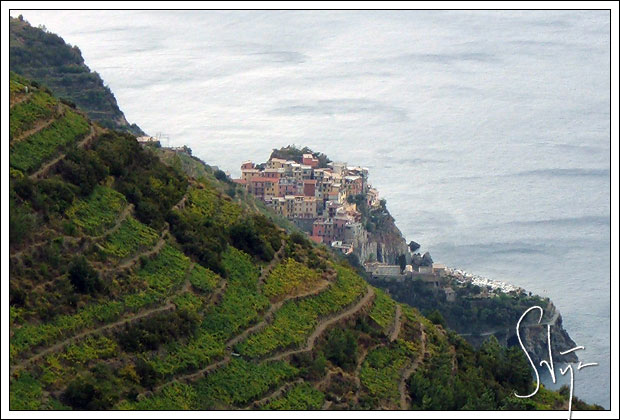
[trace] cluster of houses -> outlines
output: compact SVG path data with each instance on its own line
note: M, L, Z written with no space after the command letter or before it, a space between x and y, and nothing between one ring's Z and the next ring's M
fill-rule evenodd
M368 183L368 168L349 166L343 162L331 162L321 168L319 162L312 154L304 154L300 162L271 157L265 164L256 164L250 161L243 162L241 166L241 177L232 181L244 186L248 192L268 205L278 214L292 221L308 233L311 239L318 243L324 243L347 254L353 253L355 244L364 243L368 234L362 223L362 215L357 206L364 201L368 209L380 207L379 192ZM419 278L439 286L440 279L446 275L446 266L431 261L427 263L413 263L402 270L400 265L392 265L381 262L365 262L364 267L373 278L392 278L398 281L413 278Z
M303 154L301 162L276 158L272 158L264 164L256 165L249 160L241 165L241 178L233 180L243 186L255 197L263 201L278 214L291 220L308 232L312 240L338 248L347 253L352 252L352 245L365 231L361 223L362 216L355 201L348 198L362 196L369 208L379 206L379 192L368 184L368 168L347 166L345 162L329 162L326 167L320 167L319 162L312 154Z

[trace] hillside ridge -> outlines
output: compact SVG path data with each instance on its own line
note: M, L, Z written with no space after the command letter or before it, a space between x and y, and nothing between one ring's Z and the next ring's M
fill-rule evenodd
M98 73L92 72L85 62L78 47L66 44L62 38L55 34L49 32L43 27L32 27L21 15L16 18L10 17L9 31L10 35L10 49L9 60L11 70L50 88L56 95L72 102L85 111L90 118L105 127L130 132L137 135L144 135L143 131L135 124L130 124L120 109L112 92L104 83Z
M563 408L564 396L544 389L534 400L518 401L511 394L532 389L531 374L523 356L491 339L476 351L461 338L370 285L342 258L287 226L286 222L259 211L259 204L245 196L241 188L207 166L191 177L184 173L182 162L140 145L133 135L101 127L80 112L18 74L11 73L11 128L16 138L28 131L20 141L10 145L10 409L54 410L161 409L349 409L486 409ZM59 103L64 113L53 113ZM589 407L576 400L575 407ZM50 125L39 123L53 117Z

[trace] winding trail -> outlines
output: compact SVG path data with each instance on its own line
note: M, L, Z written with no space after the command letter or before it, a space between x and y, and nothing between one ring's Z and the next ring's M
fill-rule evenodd
M265 313L262 321L248 328L236 336L228 340L225 345L228 351L232 351L232 347L239 342L240 342L252 333L266 326L275 312L285 303L293 299L302 298L313 294L317 294L329 286L329 283L323 283L318 288L277 303L271 305L271 306ZM211 364L195 372L185 374L177 376L176 375L171 379L153 389L154 393L166 386L174 382L188 382L200 377L212 371L217 368L226 364L230 361L230 356L227 355L225 358ZM221 288L222 290L225 286L225 280Z
M48 244L53 240L57 238L49 238L39 241L38 241L26 246L23 248L10 254L10 258L20 258L25 252L30 251L35 248ZM62 235L63 240L76 240L76 238L64 235Z
M118 216L113 226L100 235L94 236L83 235L79 237L76 237L62 234L32 243L19 250L9 254L10 258L19 258L26 252L44 245L48 244L54 240L61 238L65 241L72 242L78 242L85 238L91 240L97 240L105 238L108 235L112 234L118 230L127 217L133 210L134 206L130 202ZM55 234L59 233L56 231L51 231Z
M12 104L11 102L10 105L10 109L12 109L17 105L28 100L29 99L33 96L33 92L29 92L24 94L23 94L13 98Z
M392 342L396 340L397 339L400 332L401 324L401 306L402 305L398 304L396 306L394 318L394 323L391 330L389 337L389 341Z
M304 381L301 377L291 382L286 383L267 396L264 397L259 400L254 401L244 408L244 410L252 410L257 408L267 403L276 398L277 398L296 385L304 383Z
M25 131L21 133L16 137L10 140L10 144L13 145L22 141L27 138L48 127L53 123L60 117L64 115L64 111L62 108L58 111L48 119L38 120L36 124L32 128Z
M126 220L130 213L132 213L134 206L132 203L128 203L122 211L118 216L116 221L114 225L110 228L105 231L100 235L95 236L91 236L83 235L87 238L93 240L97 240L102 239L109 235L113 234L115 232L121 227L122 223Z
M358 403L361 390L361 385L362 387L360 376L362 366L368 354L375 349L384 345L385 344L379 343L374 345L364 348L358 359L355 370L353 374L354 379L357 387L355 395L355 402Z
M68 338L58 343L46 348L28 359L11 367L11 374L19 368L24 368L49 354L60 350L67 345L79 340L84 337L121 326L156 313L174 309L175 305L170 302L162 306L153 308L139 312L131 317L122 319L113 323L107 324L92 330L88 330Z
M212 371L229 363L231 359L229 354L222 359L209 365L202 369L195 372L186 374L175 378L153 388L153 392L157 392L166 386L174 382L190 382L211 372Z
M185 204L188 198L189 192L189 187L188 190L183 196L178 203L175 204L172 208L172 210L183 210L185 206Z
M319 323L317 327L308 338L305 346L300 349L289 350L265 359L265 361L270 361L281 360L292 355L307 352L312 350L318 337L329 327L355 314L372 301L375 295L373 288L369 284L367 287L367 292L362 299L361 299L352 307L344 311L327 318Z
M61 160L65 158L66 153L62 153L52 160L45 164L38 170L30 175L28 176L32 179L39 179L46 175L49 170L54 166ZM83 139L76 144L77 147L81 148L91 141L98 134L98 130L92 125L90 127L90 133Z
M421 348L419 356L408 367L403 370L399 384L398 388L400 396L400 406L401 410L407 410L409 406L410 402L410 397L407 393L407 386L406 382L413 373L418 367L421 362L423 361L426 350L426 335L424 331L423 324L420 325L422 329L421 340Z
M278 250L274 255L274 256L267 266L263 267L257 282L257 287L260 292L265 281L267 277L273 269L280 261L285 248L286 243L283 239L281 242L281 246Z
M325 281L318 285L315 289L307 291L284 300L271 304L270 308L265 313L262 321L247 329L243 332L230 340L226 344L227 348L231 348L238 343L246 339L251 334L262 329L271 323L274 313L286 303L292 300L300 299L319 294L329 287L330 283Z
M222 279L219 286L212 293L208 300L208 306L213 305L218 303L227 287L228 284L226 279Z
M104 271L119 271L130 267L134 265L140 258L145 257L149 257L158 253L163 248L166 243L167 235L169 231L169 227L166 223L166 226L162 232L158 241L154 247L137 254L124 261L120 263L115 267L111 269Z
M84 337L119 327L143 318L148 317L156 313L172 310L176 307L172 300L175 296L189 290L190 285L188 277L195 264L191 263L186 271L184 285L180 290L167 297L164 305L144 310L137 313L129 317L121 319L115 322L103 325L94 329L88 329L42 350L24 361L11 367L11 375L16 369L26 367L34 362L51 353L61 350L67 345L79 340Z

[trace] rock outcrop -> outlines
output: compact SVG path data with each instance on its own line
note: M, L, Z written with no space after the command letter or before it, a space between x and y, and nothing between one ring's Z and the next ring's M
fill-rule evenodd
M410 260L410 255L408 246L401 232L395 224L393 219L390 215L382 224L381 228L365 235L353 244L354 252L358 259L361 263L372 260L389 264L398 264L398 257L404 254L409 264Z
M536 366L540 366L540 361L549 359L547 325L551 325L550 331L552 356L555 363L573 363L578 361L578 355L574 352L562 355L561 352L574 348L576 344L563 327L561 314L557 310L551 301L544 309L544 316L540 323L536 323L538 316L535 312L528 314L527 318L521 324L520 334L522 342ZM489 335L494 335L501 344L509 346L519 346L516 326L510 326L500 327L492 331L482 332L476 335L465 335L464 338L475 346L479 346Z

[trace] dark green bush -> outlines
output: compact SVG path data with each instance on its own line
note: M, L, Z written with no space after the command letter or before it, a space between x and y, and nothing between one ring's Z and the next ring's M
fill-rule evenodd
M92 268L84 256L80 256L75 258L74 259L69 268L69 280L76 291L83 294L97 292L101 291L103 289L103 285L97 271Z

